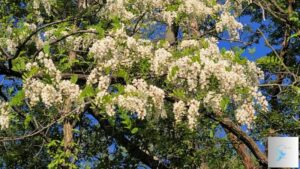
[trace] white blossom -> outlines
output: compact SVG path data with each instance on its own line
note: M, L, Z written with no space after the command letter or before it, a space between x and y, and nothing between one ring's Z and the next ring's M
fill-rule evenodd
M225 12L221 14L220 21L216 23L216 28L217 32L221 32L225 30L225 29L228 30L229 35L234 39L239 39L239 35L238 30L241 30L243 27L243 25L237 21L236 20L234 17L227 12Z
M194 99L190 101L188 105L189 107L187 114L188 124L188 125L190 129L194 129L196 125L196 120L199 113L198 114L200 103L200 102Z
M158 112L160 117L166 117L166 113L164 107L164 100L165 94L163 90L157 87L152 85L148 85L143 79L134 79L132 83L132 85L126 85L125 90L125 94L123 95L118 96L117 99L116 104L131 112L136 112L139 118L143 119L146 116L147 112L147 108L153 107L157 110L154 110L157 114ZM152 101L153 102L149 102L149 97Z
M9 118L10 108L8 103L0 100L0 126L2 130L5 129L7 129L9 126Z
M182 49L190 47L199 47L199 42L196 40L184 40L180 43L179 48L180 49Z
M175 118L176 123L180 122L182 121L182 117L186 114L187 109L186 108L186 104L182 101L181 100L179 101L174 103L173 106L173 110Z
M146 100L138 98L133 96L125 97L121 95L121 96L118 97L118 105L129 111L136 112L138 116L140 119L144 119L147 113L146 108L146 104L147 104Z
M167 64L169 60L172 56L172 54L163 48L161 48L155 51L154 59L153 57L152 61L152 68L151 66L152 72L153 70L155 74L160 75L165 74L168 68L167 65L169 64Z
M45 107L50 107L54 105L58 105L57 104L62 102L62 97L60 93L58 92L57 91L53 86L46 84L48 85L45 85L41 91L40 95L41 95L42 102L47 106Z
M251 125L251 124L255 118L255 110L252 104L253 103L245 103L241 105L236 111L236 118L239 123L243 124L247 124L248 127L252 126Z
M216 112L220 112L221 110L221 105L222 95L220 94L216 94L218 93L212 92L210 90L206 96L203 101L206 106L212 108L213 111Z

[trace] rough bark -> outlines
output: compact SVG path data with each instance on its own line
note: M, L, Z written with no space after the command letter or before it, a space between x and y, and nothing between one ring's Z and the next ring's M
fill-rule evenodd
M205 115L212 119L219 122L222 126L222 127L226 129L231 133L233 134L242 142L248 147L257 159L260 165L264 167L267 167L268 164L266 155L262 152L261 152L259 148L253 139L246 134L246 133L242 131L240 127L234 123L231 119L226 117L222 117L218 115L207 114Z
M64 122L63 127L64 139L63 137L64 143L64 150L67 152L71 152L71 148L73 147L71 147L73 139L73 128L71 123L70 120L66 119Z
M240 141L239 140L234 134L230 133L227 132L228 139L230 140L237 153L242 161L243 164L246 169L253 169L257 168L251 157L251 154L249 153L246 145Z

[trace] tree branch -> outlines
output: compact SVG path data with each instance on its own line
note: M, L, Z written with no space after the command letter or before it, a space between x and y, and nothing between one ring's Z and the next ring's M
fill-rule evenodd
M229 118L224 118L219 115L215 114L216 115L208 114L207 112L206 116L214 120L219 122L222 126L223 127L232 133L249 148L254 155L258 160L261 166L267 167L268 163L267 162L267 158L265 154L261 152L254 140L241 130L239 126L238 126Z
M100 124L103 128L105 132L105 134L109 135L116 139L118 143L125 147L131 156L137 159L138 159L145 164L154 169L165 169L169 168L167 167L158 160L144 151L142 150L136 145L132 143L131 143L129 139L125 137L124 133L121 132L117 130L113 130L113 127L109 124L107 122L105 118L101 115L97 113L90 109L89 108L89 112L93 115L95 119L97 119Z

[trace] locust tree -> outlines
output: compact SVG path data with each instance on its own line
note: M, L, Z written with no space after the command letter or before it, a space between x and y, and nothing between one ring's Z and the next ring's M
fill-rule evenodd
M264 72L254 63L242 57L241 50L221 50L218 46L219 35L227 34L231 41L236 41L243 30L243 25L235 19L240 16L246 7L256 2L244 0L235 1L177 0L115 0L83 1L45 0L19 1L3 0L0 5L1 25L0 44L1 57L0 72L2 76L0 113L1 139L3 146L1 161L4 167L30 167L37 166L53 168L75 168L90 165L97 167L133 167L137 165L146 165L152 168L182 168L211 167L236 168L243 164L245 168L253 168L267 165L267 159L256 143L239 125L245 125L249 129L255 128L256 114L267 113L271 109L266 98L260 89L260 80L264 78ZM149 39L148 33L157 29L157 25L166 26L165 38ZM217 127L225 129L227 138L216 138L214 132ZM107 147L112 144L119 149L118 153L107 153ZM228 162L233 157L238 159Z

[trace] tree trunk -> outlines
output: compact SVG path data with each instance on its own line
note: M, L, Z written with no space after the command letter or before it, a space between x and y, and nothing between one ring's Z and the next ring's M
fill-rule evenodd
M68 119L67 118L64 122L63 126L64 140L63 138L64 142L64 150L67 152L71 152L73 137L73 127L70 120Z
M254 163L253 159L251 158L251 154L248 150L248 147L249 148L258 160L261 165L265 167L267 166L267 159L265 155L261 152L256 144L252 138L251 138L245 133L241 130L239 126L234 123L228 118L224 118L222 112L216 112L214 115L217 117L208 116L211 118L219 122L220 122L221 125L225 130L227 134L228 138L242 161L246 169L252 169L257 168Z
M68 116L71 110L71 104L69 100L67 98L64 103L64 107L62 112L62 116L66 116L63 123L63 142L65 154L68 155L72 154L73 148L72 141L73 143L73 128L72 121ZM62 164L62 168L67 168L68 164L73 163L74 161L74 159L73 159L68 156L65 158L65 162Z

